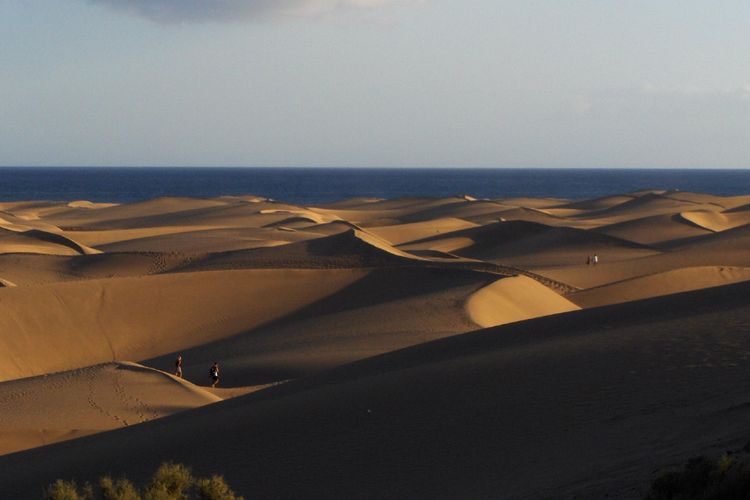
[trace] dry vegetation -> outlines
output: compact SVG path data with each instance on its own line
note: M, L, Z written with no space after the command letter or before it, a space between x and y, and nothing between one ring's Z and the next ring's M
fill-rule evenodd
M148 483L139 490L132 482L125 478L114 479L109 475L101 477L96 488L88 482L79 488L75 481L67 481L59 479L49 486L45 493L45 500L212 500L243 500L242 496L236 496L222 476L214 475L208 478L195 478L189 468L182 464L168 463L161 464Z

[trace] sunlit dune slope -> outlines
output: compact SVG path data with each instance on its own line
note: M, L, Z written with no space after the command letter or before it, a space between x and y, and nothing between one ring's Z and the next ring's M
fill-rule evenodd
M679 214L668 214L664 215L656 215L598 227L595 231L630 241L647 245L654 245L665 244L711 233L712 231L704 227L696 225L686 220Z
M23 231L16 231L0 228L0 253L28 253L52 255L75 255L99 253L99 251L81 244L61 234L35 229L31 229Z
M3 289L0 304L0 363L0 381L70 369L120 359L140 360L234 335L276 319L321 299L362 278L367 272L355 270L320 271L308 270L254 270L246 271L191 273L143 277L95 280Z
M662 193L663 196L677 200L688 201L704 204L712 204L720 207L724 209L734 209L743 205L750 203L750 196L746 195L732 196L720 196L707 193L703 193L680 191L671 190Z
M399 245L411 241L420 240L437 234L441 234L478 226L475 224L461 219L451 218L439 219L422 222L409 223L390 226L380 226L369 228L368 232L388 241L391 245Z
M623 302L729 284L736 282L750 280L750 268L706 266L702 267L687 267L628 279L566 295L568 299L582 307L592 307Z
M470 197L461 196L442 198L403 198L370 202L366 202L360 205L347 205L341 208L317 207L309 209L322 214L339 217L352 223L367 227L387 226L399 224L421 222L443 218L459 218L469 220L474 216L481 215L507 209L512 207L486 200L476 200Z
M578 308L546 287L528 278L506 278L497 283L497 275L465 270L446 270L416 267L380 269L333 295L279 320L234 337L183 351L186 377L198 383L206 383L206 368L214 360L220 360L225 369L225 385L255 385L307 375L363 358L476 329L478 324L500 324ZM165 356L147 361L149 365L169 369L174 356Z
M694 212L684 212L680 214L683 219L699 227L715 232L719 232L745 225L750 223L750 211L732 212L692 211Z
M168 253L172 252L191 253L212 253L280 245L312 238L320 237L316 234L308 234L301 231L284 231L277 228L262 229L258 228L238 228L220 229L208 228L210 229L190 230L169 234L161 234L139 238L129 239L97 246L104 252L155 252Z
M320 222L327 222L337 218L319 214L303 208L292 205L262 200L248 200L238 197L209 199L175 198L162 198L141 202L120 205L96 210L72 209L49 215L47 220L66 230L82 231L103 230L127 230L151 228L165 228L168 232L171 227L194 228L198 229L215 228L261 227L295 216L304 216Z
M405 222L425 222L437 219L447 218L461 219L474 222L478 219L484 220L490 218L496 220L499 212L505 211L514 208L512 205L505 205L497 202L486 200L482 200L470 201L463 198L452 203L426 209L401 217L401 220Z
M0 383L0 455L107 430L125 427L196 407L220 401L219 397L189 383L153 369L132 363L111 363L70 371Z
M552 227L528 221L506 221L455 232L403 246L407 250L430 249L453 253L460 256L500 263L517 263L525 265L558 265L585 262L587 256L599 252L617 256L618 260L643 256L658 253L651 248L624 240L590 231L563 227Z
M150 200L111 206L92 210L86 207L65 205L56 211L45 215L45 219L55 222L60 227L94 227L107 223L113 228L127 227L127 221L147 219L158 216L167 216L171 214L184 213L214 207L226 206L226 202L218 200L172 197L163 197Z
M606 253L600 253L601 260L599 266L587 266L583 263L576 265L553 267L529 267L536 273L563 282L581 289L587 289L637 277L651 275L684 268L707 267L750 267L750 240L738 234L736 238L720 233L716 233L687 240L685 245L657 254L644 257L619 261ZM643 293L649 293L646 288Z
M347 228L346 231L319 238L311 239L272 248L262 248L218 253L209 255L202 259L197 259L185 268L190 270L207 269L230 269L248 267L301 267L308 268L331 267L371 267L395 265L414 265L423 259L399 249L377 236L352 228Z
M474 293L498 279L496 275L473 271L431 269L427 267L374 270L271 270L221 271L68 282L4 290L0 305L2 330L15 333L1 338L0 376L5 380L85 366L118 359L152 360L151 364L169 371L176 352L185 353L186 377L204 385L206 370L211 361L220 359L227 368L225 382L230 385L255 385L299 376L372 355L469 330L476 327L463 305ZM490 312L491 321L506 322L561 310L553 300L548 306L529 294L497 296L490 294L475 302L474 308ZM534 282L540 295L562 301L555 293ZM39 310L45 311L43 316L34 313Z
M578 306L536 281L525 276L518 276L501 279L483 288L471 296L466 303L467 312L472 321L482 327L490 327L547 315L577 310Z
M628 201L600 210L584 212L577 216L583 218L594 218L608 224L662 214L673 214L678 212L700 210L723 211L724 207L711 203L703 203L696 201L677 199L661 194L649 193L634 198Z
M549 208L560 210L564 209L569 210L573 213L578 212L578 213L590 211L595 211L607 209L633 200L636 197L632 195L614 195L610 196L605 196L597 198L571 202L560 204Z
M517 197L513 197L501 198L493 201L507 205L517 207L542 208L542 209L556 206L570 202L570 200L559 198L536 198L519 196Z
M196 257L187 254L171 253L135 252L131 253L122 253L62 256L37 254L0 254L0 275L12 280L20 286L54 283L64 281L77 281L91 279L144 276L161 273L183 265Z

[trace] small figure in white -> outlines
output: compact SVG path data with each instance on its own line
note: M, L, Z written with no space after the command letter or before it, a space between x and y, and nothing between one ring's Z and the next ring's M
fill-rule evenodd
M212 383L211 387L216 387L219 381L219 367L218 362L214 362L214 363L210 369L210 372L209 372Z
M182 370L182 358L181 354L176 358L175 363L175 376L182 378L183 375Z

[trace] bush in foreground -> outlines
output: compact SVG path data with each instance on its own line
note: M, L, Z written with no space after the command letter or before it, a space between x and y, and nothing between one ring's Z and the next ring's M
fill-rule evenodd
M668 471L663 473L652 483L651 490L647 496L646 500L729 500L750 498L750 466L728 455L724 455L715 461L705 457L701 457L690 460L681 470Z
M182 464L163 463L143 489L139 491L137 487L126 478L114 479L110 476L100 478L98 491L88 483L80 489L75 481L66 481L59 479L53 483L46 489L44 498L48 500L204 500L243 500L242 496L237 496L227 484L222 476L214 475L209 478L194 478L189 468Z

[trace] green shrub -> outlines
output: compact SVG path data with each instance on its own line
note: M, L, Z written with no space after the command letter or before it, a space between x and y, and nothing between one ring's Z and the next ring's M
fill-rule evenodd
M140 500L142 498L137 489L130 481L124 478L121 478L115 481L109 476L105 476L101 478L99 483L103 500Z
M242 500L242 497L235 496L235 494L227 484L222 476L214 475L210 478L198 479L195 484L199 500Z
M90 484L86 483L81 491L78 490L78 487L75 481L66 481L58 479L46 489L44 496L45 500L94 500L93 489Z
M108 475L99 479L99 497L95 494L93 487L87 483L80 491L74 481L57 480L46 489L44 498L48 500L95 500L99 498L103 500L243 500L243 497L235 495L222 476L214 475L209 478L194 478L189 468L184 465L168 462L161 465L140 493L138 488L125 478L114 480Z
M194 482L190 469L181 464L176 464L169 462L161 465L157 470L144 491L144 500L188 500L188 490Z

